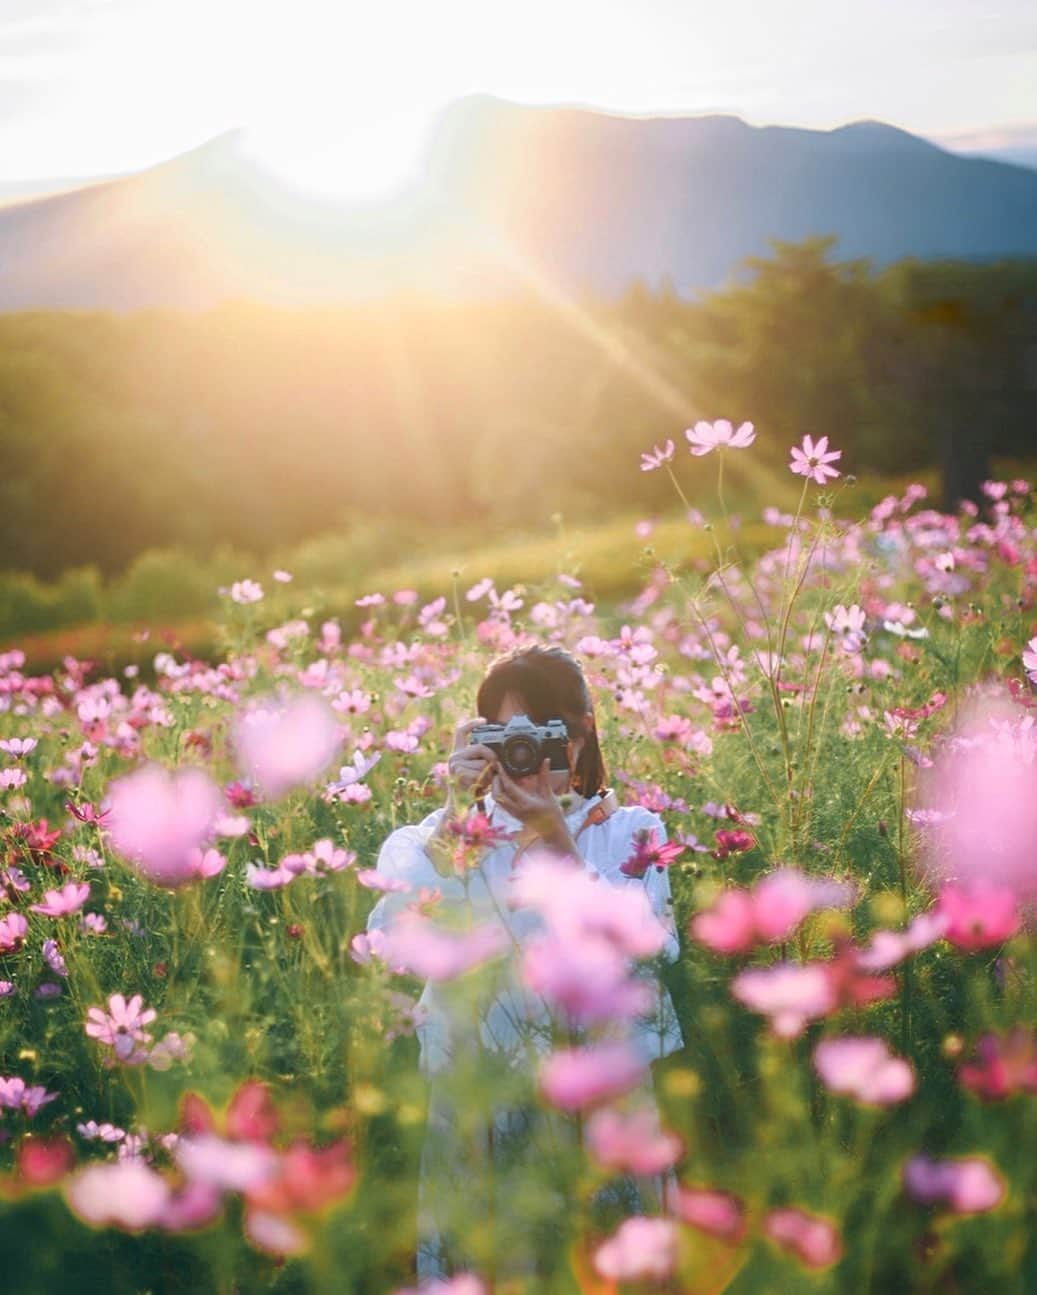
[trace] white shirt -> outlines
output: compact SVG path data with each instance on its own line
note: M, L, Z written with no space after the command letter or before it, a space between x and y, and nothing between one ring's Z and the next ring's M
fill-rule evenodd
M440 890L442 909L468 904L474 922L501 922L518 945L543 926L537 913L509 906L509 886L517 847L509 842L488 850L465 878L440 875L424 849L448 811L441 807L417 825L399 828L383 843L376 869L386 879L406 883L408 891L384 895L369 915L367 930L385 929L414 899L421 888ZM678 943L671 907L668 871L650 866L643 878L629 878L619 870L635 851L635 833L653 829L660 843L667 837L659 816L639 806L618 808L601 822L584 824L589 810L602 799L598 796L585 800L576 795L564 818L586 868L619 889L636 887L644 891L668 935L663 954L670 962L677 957ZM480 1031L484 1045L497 1053L513 1054L516 1061L527 1056L530 1037L538 1053L548 1051L550 1034L545 1008L531 1016L531 996L510 980L483 1012ZM444 1068L460 1043L457 1013L451 1009L451 985L427 983L419 1003L426 1016L418 1030L424 1071L431 1074ZM647 1062L666 1055L684 1045L669 994L659 984L656 1012L635 1022L627 1036ZM486 811L494 826L510 833L518 832L523 825L486 797Z

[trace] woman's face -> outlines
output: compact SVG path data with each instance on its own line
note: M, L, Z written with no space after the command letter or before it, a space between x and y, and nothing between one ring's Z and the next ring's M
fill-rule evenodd
M529 715L529 707L516 693L507 693L503 699L497 715L492 718L493 722L504 724L517 715ZM571 772L564 770L552 770L550 774L552 790L559 795L570 790L571 780ZM575 767L583 747L584 739L579 736L570 736L569 745L569 755L570 769ZM535 779L537 775L533 774L515 780L521 785Z

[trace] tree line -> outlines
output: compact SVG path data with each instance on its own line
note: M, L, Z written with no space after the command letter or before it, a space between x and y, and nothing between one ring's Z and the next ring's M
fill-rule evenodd
M829 435L856 468L899 471L940 464L951 496L973 493L991 454L1032 455L1037 439L1037 262L902 263L884 270L835 259L832 239L774 245L772 256L752 260L729 287L692 302L636 284L618 302L548 297L446 303L403 298L340 309L287 310L239 303L204 313L37 312L0 316L0 567L52 578L71 566L93 564L109 575L149 548L175 547L206 554L223 545L258 554L350 525L472 526L492 535L544 525L553 514L600 516L629 507L640 451L679 434L695 418L751 419L759 430L759 454L781 468L789 445L805 433ZM638 475L637 494L646 509L670 503L668 482Z

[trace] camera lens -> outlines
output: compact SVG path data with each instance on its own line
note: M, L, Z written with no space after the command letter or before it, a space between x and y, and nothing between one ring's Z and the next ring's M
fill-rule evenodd
M525 776L536 771L539 764L539 750L536 744L524 737L516 737L508 740L504 745L502 753L505 769L514 776Z

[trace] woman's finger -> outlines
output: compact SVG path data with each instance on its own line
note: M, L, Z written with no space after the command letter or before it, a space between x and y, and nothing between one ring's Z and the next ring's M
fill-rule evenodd
M465 721L456 726L454 736L454 751L458 751L467 745L466 739L473 730L487 722L483 717L477 717L476 718Z

